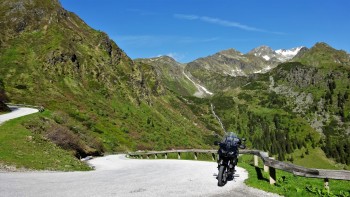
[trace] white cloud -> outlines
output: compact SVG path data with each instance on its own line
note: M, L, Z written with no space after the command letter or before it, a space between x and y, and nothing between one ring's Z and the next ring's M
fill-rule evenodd
M262 32L266 30L259 29L254 27L246 26L248 25L243 25L237 22L228 21L216 18L206 17L208 16L201 16L203 17L199 17L199 19L205 22L211 23L223 26L232 27L234 27L249 31L258 31Z
M203 22L210 23L217 25L228 27L233 27L248 31L264 32L269 33L279 34L283 34L285 33L279 32L273 32L262 29L261 29L238 23L239 22L230 21L217 18L210 17L206 16L188 15L182 14L174 14L173 16L178 19L189 20L199 20Z
M194 20L199 19L199 16L194 15L190 15L178 14L174 14L175 19L176 18L190 20Z

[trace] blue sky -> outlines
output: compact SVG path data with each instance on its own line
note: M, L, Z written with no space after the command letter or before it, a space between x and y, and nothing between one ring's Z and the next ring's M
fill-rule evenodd
M315 43L320 41L325 42L337 49L342 49L350 52L350 0L295 0L291 1L271 0L264 1L260 0L73 0L60 0L64 8L75 13L93 28L106 32L131 58L155 57L161 55L169 55L181 62L190 62L200 57L204 57L229 48L233 48L245 53L258 46L267 45L274 49L289 48L300 46L312 47Z

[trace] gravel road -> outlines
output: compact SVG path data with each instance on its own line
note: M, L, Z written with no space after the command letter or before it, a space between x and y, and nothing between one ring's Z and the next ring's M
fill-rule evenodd
M0 116L0 124L1 124L6 121L17 118L23 116L35 113L39 112L38 111L38 109L29 108L23 107L9 106L12 111L12 112L1 115Z
M248 176L246 171L238 167L237 172L240 176L229 182L223 187L218 187L215 175L217 172L216 163L211 162L176 160L148 160L128 159L123 155L112 155L104 157L96 158L88 162L95 167L95 171L83 172L8 172L0 173L0 196L25 196L29 197L48 196L60 196L64 197L71 196L131 196L129 197L140 196L144 197L151 196L258 196L275 196L275 195L251 188L247 187L243 182Z

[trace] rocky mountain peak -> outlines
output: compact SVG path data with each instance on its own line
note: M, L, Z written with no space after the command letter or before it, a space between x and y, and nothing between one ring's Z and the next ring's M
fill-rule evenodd
M154 58L149 59L152 61L161 61L173 64L177 64L178 62L173 58L169 56L165 55L161 56Z
M257 53L262 52L260 53L265 52L269 52L273 53L274 52L272 48L268 46L264 45L260 46L256 48L255 48L248 53L251 53L256 52Z
M328 48L335 49L331 47L331 46L324 42L318 42L311 48Z
M262 45L264 46L260 46L256 48L255 48L249 52L247 53L253 55L254 55L258 57L261 57L268 61L269 60L274 57L276 56L275 50L274 52L270 47L266 46Z
M267 46L261 46L254 49L247 53L250 54L255 55L255 56L263 58L267 61L272 61L283 62L287 61L291 59L298 54L301 49L304 48L303 46L290 49L279 49L274 51L274 50Z
M239 51L236 50L232 48L226 50L224 50L217 53L216 55L232 56L242 56L243 54Z
M164 66L168 67L172 67L183 66L182 64L178 62L173 58L169 56L164 55L162 56L151 58L140 58L133 60L136 62L140 62L152 65L156 65L164 67Z

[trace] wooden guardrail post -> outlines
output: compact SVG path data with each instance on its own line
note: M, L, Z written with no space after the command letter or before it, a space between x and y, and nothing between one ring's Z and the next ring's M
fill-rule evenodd
M276 169L270 166L269 165L269 170L268 168L269 174L269 181L271 185L274 185L276 182ZM270 159L274 159L274 157L270 157Z
M265 165L265 162L264 165L264 172L268 172L269 170L269 166ZM269 156L267 151L266 154L264 156L268 157Z
M264 172L268 172L269 170L269 166L264 165Z
M256 155L254 155L254 166L257 167L258 167L258 156Z
M324 187L328 192L329 194L330 190L329 183L329 179L327 178L325 178L324 181Z
M216 157L215 153L212 153L212 160L215 161Z
M272 157L269 157L268 153L263 151L255 150L243 150L239 153L244 154L250 154L257 155L254 158L254 165L258 167L258 158L260 157L264 164L264 172L269 171L269 178L270 184L276 184L276 169L277 169L291 173L297 176L300 176L312 178L317 178L324 179L324 188L329 190L329 179L344 180L350 180L350 171L346 170L335 170L317 169L307 168L288 163L281 161L276 160ZM130 158L137 158L142 159L149 158L150 155L158 159L158 154L163 155L163 153L166 160L169 153L175 154L176 152L178 155L178 159L181 159L181 153L194 153L194 159L198 159L198 154L204 153L211 154L214 161L217 156L217 150L208 150L192 149L190 150L180 150L158 151L129 153Z
M157 154L155 154L155 159L157 159Z
M270 175L269 181L271 185L274 185L276 182L276 169L272 167L269 167L269 177Z

